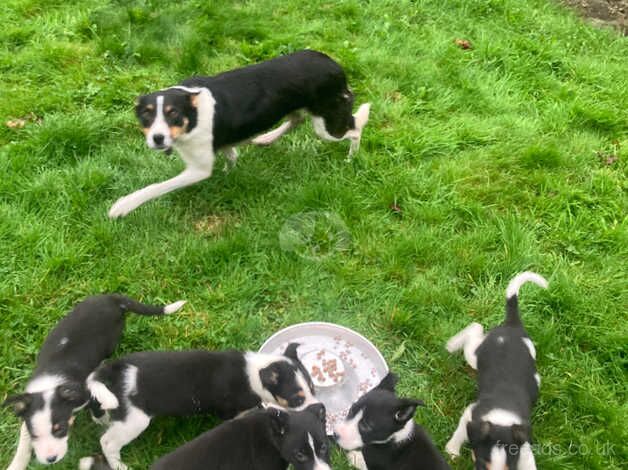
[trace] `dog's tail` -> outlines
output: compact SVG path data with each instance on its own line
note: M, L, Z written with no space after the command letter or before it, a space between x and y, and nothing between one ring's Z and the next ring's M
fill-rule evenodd
M150 305L139 302L126 296L118 294L112 294L112 297L116 300L123 311L130 311L142 315L161 315L174 313L181 309L186 302L187 301L181 300L164 306L160 305Z
M86 381L86 385L91 395L98 403L102 410L109 410L119 408L119 401L116 395L102 382L103 378L102 375L107 375L110 370L110 364L104 364L89 375Z
M537 273L526 271L515 276L510 282L506 290L506 318L504 324L513 326L522 324L521 323L518 306L518 298L519 290L524 283L532 282L543 288L547 288L548 284L547 280Z

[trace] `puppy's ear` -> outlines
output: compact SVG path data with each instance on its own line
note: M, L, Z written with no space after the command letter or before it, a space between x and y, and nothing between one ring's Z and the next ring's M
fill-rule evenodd
M3 402L3 406L7 407L11 407L14 414L19 417L23 417L28 410L32 403L32 395L27 393L22 394L10 396Z
M317 416L322 423L326 423L326 411L325 406L321 403L316 403L311 405L306 408L306 411L310 412Z
M272 364L267 367L260 370L259 375L260 375L260 379L264 388L272 388L278 386L280 374L278 369L277 364Z
M394 417L397 422L402 423L406 422L413 417L416 411L417 406L424 406L424 402L420 400L410 399L402 399L400 404L396 409Z
M273 433L278 436L284 436L289 428L289 414L284 411L274 407L269 407L268 409L269 417L270 415L271 426Z
M377 388L394 392L395 391L395 387L398 381L398 376L392 372L389 372L376 387Z
M486 440L490 436L491 430L491 423L487 421L471 421L467 423L467 432L470 442L475 443L480 442Z
M86 402L88 398L86 391L84 387L81 383L75 382L68 382L57 387L57 392L59 396L62 400L66 401L74 405L79 406Z
M290 343L287 347L283 354L285 356L289 358L294 360L299 361L298 355L297 354L297 350L300 345L299 343Z
M514 444L515 443L520 446L526 442L530 442L531 438L531 430L529 425L523 425L516 424L511 427Z

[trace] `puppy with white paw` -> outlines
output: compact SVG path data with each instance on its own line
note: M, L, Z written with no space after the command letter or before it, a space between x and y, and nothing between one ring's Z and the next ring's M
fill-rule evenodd
M538 397L540 378L535 366L536 350L521 321L518 306L518 295L520 287L528 281L547 289L547 281L536 273L524 272L512 279L506 290L506 316L503 323L486 334L478 323L471 324L449 340L446 347L450 353L463 348L465 358L471 367L478 371L478 400L466 408L452 437L445 447L452 458L459 456L462 444L469 440L476 470L536 470L535 460L531 448L531 410Z
M237 154L235 146L249 141L258 145L269 145L303 121L302 112L308 112L312 117L315 132L321 139L331 141L350 140L350 155L358 149L363 128L368 121L370 104L362 104L356 113L352 114L353 94L348 87L345 74L342 67L325 54L311 50L304 50L210 77L195 77L185 80L181 84L140 97L136 105L136 113L145 133L147 145L151 148L168 152L175 149L186 164L185 170L173 178L146 187L120 199L110 208L109 217L114 218L124 216L146 202L169 192L194 184L210 177L213 170L216 151L224 152L231 166L235 165ZM267 131L284 117L288 119L272 131Z
M76 412L88 404L90 395L85 386L85 380L101 361L111 355L121 337L124 325L125 312L133 312L144 315L159 315L173 313L180 309L185 302L181 301L165 306L146 305L121 295L114 294L89 297L80 303L54 327L44 342L37 358L37 366L26 387L25 393L9 397L4 404L12 407L15 414L23 420L17 452L8 470L24 470L28 465L33 450L38 461L43 464L52 464L61 460L67 452L69 433Z
M110 466L117 470L126 468L120 457L121 449L141 434L154 416L187 416L211 412L223 419L232 418L263 403L271 403L292 408L302 408L317 401L313 395L314 388L309 376L297 356L297 344L289 344L284 355L269 355L250 352L231 351L215 352L202 350L180 351L150 351L135 353L101 365L87 380L87 385L94 398L108 415L109 427L100 439L102 451Z
M207 469L236 470L286 470L290 464L295 470L330 470L329 449L328 438L325 431L325 407L321 404L313 404L301 411L282 410L271 406L264 410L255 411L241 418L228 421L205 433L163 457L151 466L149 470L203 470Z
M398 398L394 390L398 378L390 372L378 386L371 390L352 405L344 421L336 426L334 430L337 443L348 452L348 457L353 466L362 470L445 470L450 468L423 428L415 423L413 419L417 406L424 404L421 400Z

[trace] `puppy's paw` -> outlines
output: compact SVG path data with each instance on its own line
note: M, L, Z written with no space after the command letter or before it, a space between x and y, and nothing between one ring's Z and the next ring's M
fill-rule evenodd
M359 470L368 470L368 468L362 453L361 451L351 451L347 453L347 459L351 465Z
M450 457L451 459L455 459L459 457L460 455L460 447L457 443L452 440L451 440L446 443L445 449L447 453Z
M141 203L134 198L132 194L118 199L110 209L108 213L109 217L113 219L126 216L129 213L138 207Z

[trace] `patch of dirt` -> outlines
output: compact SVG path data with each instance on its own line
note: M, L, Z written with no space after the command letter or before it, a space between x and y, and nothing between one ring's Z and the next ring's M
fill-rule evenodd
M218 236L223 234L227 226L234 223L234 218L228 215L210 215L194 222L194 227L196 231L207 235Z
M590 19L595 24L601 26L609 26L617 28L623 35L628 35L628 25L626 21L628 14L628 0L563 0L564 3L575 8L580 11L582 15Z

